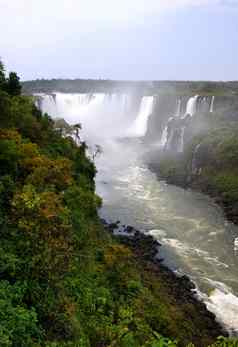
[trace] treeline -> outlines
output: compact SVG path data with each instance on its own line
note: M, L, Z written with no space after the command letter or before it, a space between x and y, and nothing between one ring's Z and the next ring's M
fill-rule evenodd
M94 164L85 155L86 147L85 143L75 143L74 136L66 135L62 136L62 130L57 130L52 119L38 110L30 97L21 96L18 75L10 74L7 78L1 63L0 68L1 83L0 88L0 282L0 347L104 347L134 347L185 346L192 340L198 346L206 346L212 344L216 337L205 320L201 318L191 302L182 302L175 299L172 288L155 273L145 264L141 263L127 246L121 244L106 232L99 220L97 210L101 203L100 199L95 193L94 179L96 171ZM222 339L213 346L227 345L234 346L236 342Z
M48 80L44 79L40 79L32 81L27 81L22 83L24 93L29 94L42 92L43 93L51 93L56 91L66 93L93 93L97 92L100 93L122 92L129 91L137 93L147 93L151 91L151 83L149 82L118 81L98 79L73 79L75 80L67 79L54 79Z
M188 95L189 96L198 94L201 95L238 95L238 82L211 82L201 81L197 82L189 81L120 81L97 79L52 79L50 80L42 79L31 81L27 81L22 83L24 93L29 94L42 92L43 93L61 92L66 93L110 93L114 92L123 93L127 92L144 95L152 95L160 93L175 94L184 96Z

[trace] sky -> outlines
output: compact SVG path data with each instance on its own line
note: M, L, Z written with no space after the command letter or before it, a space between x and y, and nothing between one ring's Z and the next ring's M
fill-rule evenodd
M0 0L0 56L5 65L7 71L17 71L23 80L42 78L96 78L130 80L238 80L238 0Z

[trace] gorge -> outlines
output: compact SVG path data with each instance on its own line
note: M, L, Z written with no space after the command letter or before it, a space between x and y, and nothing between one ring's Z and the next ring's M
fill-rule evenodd
M98 143L103 149L103 153L95 159L98 172L96 182L97 192L104 199L100 213L102 217L109 221L120 220L122 224L131 225L151 235L163 244L160 251L166 264L179 274L186 274L196 283L198 296L206 303L209 310L215 313L218 320L225 325L231 335L238 336L238 279L237 275L238 259L237 255L238 227L224 217L223 211L212 199L201 193L183 189L165 182L163 176L156 176L160 169L160 158L172 156L174 161L186 154L188 144L198 135L200 143L195 143L190 158L193 174L199 174L201 166L199 158L201 138L214 123L213 117L220 113L225 114L228 120L234 123L238 117L237 95L214 95L206 93L186 95L161 90L156 94L128 92L98 92L94 90L89 93L65 93L52 91L47 93L34 90L35 102L40 109L54 118L64 118L69 124L82 123L81 135L91 149Z

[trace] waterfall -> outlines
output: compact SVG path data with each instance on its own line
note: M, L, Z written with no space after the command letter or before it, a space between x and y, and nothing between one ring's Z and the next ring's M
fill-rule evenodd
M141 137L145 135L147 130L147 125L149 116L151 115L153 111L154 101L154 97L152 96L144 96L141 101L141 103L138 115L132 126L129 130L129 134L133 136L136 136Z
M185 118L188 113L191 117L192 116L196 113L197 109L197 101L199 96L197 95L195 96L190 98L187 103L186 110L185 114L183 118Z
M185 139L185 131L189 123L189 119L197 112L204 112L210 109L211 111L213 108L214 98L212 99L212 103L210 107L209 101L207 97L199 97L198 95L190 97L187 102L186 107L186 112L182 115L183 111L182 110L182 100L180 97L177 101L177 104L175 116L169 118L162 132L160 143L160 147L167 150L171 150L175 151L179 153L183 152Z
M211 100L210 109L210 113L213 113L214 111L214 106L215 96L213 96Z
M116 112L117 116L124 114L128 111L130 104L129 96L124 94L105 94L101 93L87 94L77 94L55 93L54 95L40 94L34 94L40 101L40 107L43 112L47 112L50 116L55 117L61 117L65 118L67 122L73 123L78 122L80 118L84 117L88 114L97 112L97 114L102 113L108 114L112 112Z
M56 117L57 115L57 105L55 99L56 98L52 95L36 94L37 105L43 112L47 113L53 117Z
M182 100L180 99L178 99L177 106L177 110L175 115L176 117L180 117L181 112Z
M109 137L120 137L124 135L131 124L132 120L135 116L131 110L132 99L130 95L124 94L87 93L83 94L76 93L72 94L66 93L58 93L58 92L51 95L45 94L35 94L37 103L42 111L47 113L54 118L63 118L70 124L81 123L83 137L86 141L90 141L89 136L94 139L96 138ZM147 112L143 108L142 111Z
M187 128L183 127L180 129L180 142L178 146L178 153L183 153L184 147L184 141L185 129Z
M168 139L168 126L165 126L164 130L163 130L161 139L159 145L160 147L164 149L166 146Z

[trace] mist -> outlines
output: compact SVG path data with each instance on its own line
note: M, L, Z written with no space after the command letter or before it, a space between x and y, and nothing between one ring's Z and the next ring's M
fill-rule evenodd
M100 211L101 218L111 222L118 220L124 225L132 225L146 234L150 234L163 245L161 253L167 266L180 272L188 274L196 284L196 289L202 299L221 323L233 335L238 333L237 311L238 307L236 270L237 264L236 250L238 226L227 221L220 207L216 206L211 198L201 193L204 189L202 185L207 182L209 170L220 162L215 158L219 150L219 139L229 133L234 126L234 119L238 117L237 87L236 83L186 82L182 83L170 82L163 83L153 82L145 84L137 83L133 84L105 81L89 84L85 80L85 89L89 88L88 92L81 92L84 82L68 81L59 81L61 90L68 87L73 93L59 92L52 89L50 93L42 92L51 86L42 80L25 86L39 91L35 95L37 107L54 117L63 118L71 125L78 123L82 124L81 140L86 142L89 148L89 154L94 161L97 168L96 186L97 192L103 199L103 205ZM95 156L91 156L97 144L103 150ZM195 190L184 190L191 187ZM105 88L105 92L98 91Z
M130 346L175 345L198 346L226 344L226 340L215 341L218 336L238 337L238 71L238 4L236 0L100 0L11 0L0 0L0 142L1 147L0 198L0 227L3 231L2 271L4 314L8 319L0 340L18 345L18 341L45 345ZM22 322L21 334L15 338Z

